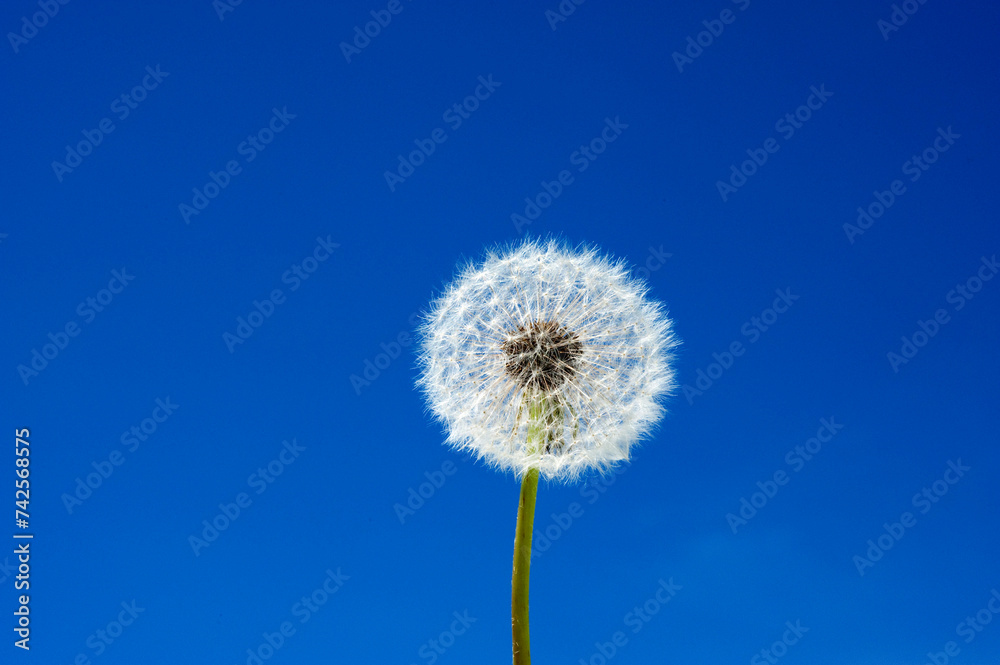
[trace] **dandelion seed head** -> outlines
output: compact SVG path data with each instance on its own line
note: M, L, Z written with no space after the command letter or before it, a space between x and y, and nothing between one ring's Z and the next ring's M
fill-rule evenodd
M646 298L647 284L631 276L623 262L605 258L593 247L570 248L556 241L528 241L501 251L491 251L481 263L468 265L432 304L420 329L420 385L434 414L446 427L448 444L519 475L534 467L549 479L572 480L588 469L605 470L628 459L631 447L645 436L663 415L662 401L676 388L671 362L676 340L663 305Z
M516 330L509 331L500 348L507 354L506 372L528 390L552 391L567 380L571 379L577 371L582 345L577 335L554 321L534 321L529 322L527 326L519 325Z

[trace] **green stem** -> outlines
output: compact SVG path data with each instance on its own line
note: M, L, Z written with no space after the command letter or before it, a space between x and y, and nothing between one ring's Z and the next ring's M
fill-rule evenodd
M513 661L514 665L530 665L529 630L529 579L533 525L539 472L537 468L531 468L524 476L520 493L515 540L512 585L512 615Z

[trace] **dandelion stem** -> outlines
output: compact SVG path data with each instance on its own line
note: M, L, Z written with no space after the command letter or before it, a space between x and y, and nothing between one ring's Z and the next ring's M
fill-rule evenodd
M538 467L532 467L524 474L519 501L515 540L512 582L512 615L513 665L530 665L529 618L529 579L533 526L539 471ZM551 433L547 425L551 418L551 396L536 388L529 388L523 397L528 406L527 452L531 455L537 454L544 447Z
M529 630L529 577L534 514L539 472L537 468L532 468L525 473L522 483L519 502L515 540L512 585L512 614L513 660L514 665L530 665Z

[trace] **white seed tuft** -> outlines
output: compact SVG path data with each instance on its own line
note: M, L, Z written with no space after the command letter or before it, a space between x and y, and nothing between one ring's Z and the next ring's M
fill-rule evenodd
M573 250L555 241L529 241L501 252L490 252L481 264L467 266L432 304L420 331L420 385L433 412L446 426L448 444L519 475L534 467L549 479L571 480L587 469L605 470L629 457L630 448L663 416L662 400L675 389L671 352L677 343L663 305L646 298L646 282L630 276L623 262L610 260L589 246ZM542 432L529 437L529 412L532 408Z

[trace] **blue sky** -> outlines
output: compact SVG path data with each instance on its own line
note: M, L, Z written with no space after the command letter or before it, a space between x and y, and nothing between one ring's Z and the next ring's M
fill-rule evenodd
M30 653L16 647L8 628L4 662L115 663L510 662L509 586L518 483L449 449L417 390L413 333L419 314L460 265L498 243L547 236L594 244L629 263L668 307L682 342L676 369L683 385L655 433L613 477L539 488L531 598L532 649L537 663L811 663L996 665L1000 647L1000 538L996 536L998 316L996 201L998 8L984 3L639 2L525 3L515 6L412 2L139 4L16 0L0 9L6 90L0 287L5 311L3 404L7 432L30 428L30 528L30 548ZM0 558L0 597L8 617L19 607L13 539ZM15 491L16 440L5 458L8 511Z

